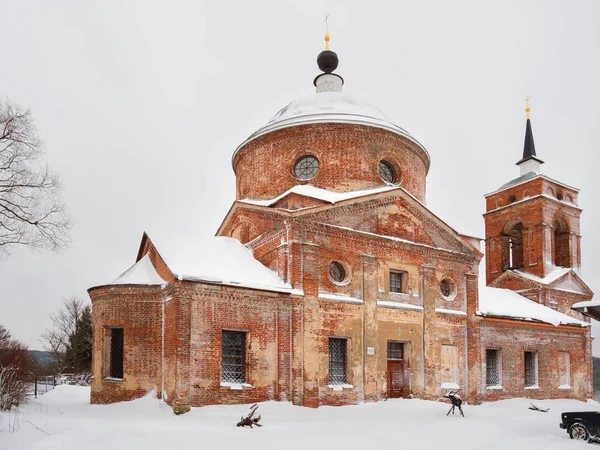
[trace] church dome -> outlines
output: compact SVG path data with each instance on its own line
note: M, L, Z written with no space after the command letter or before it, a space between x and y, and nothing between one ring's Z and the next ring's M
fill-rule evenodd
M320 92L302 97L290 103L275 114L269 122L255 132L239 146L238 150L251 141L267 133L290 127L309 124L332 123L340 123L369 126L379 128L396 133L416 143L425 153L429 160L429 155L424 147L404 129L393 123L387 115L377 107L358 97L347 93L335 92Z
M317 63L322 72L312 81L316 88L316 93L298 98L277 112L267 123L252 134L234 151L232 164L236 177L236 199L273 199L295 186L309 184L314 187L340 193L376 188L387 184L401 186L424 203L426 196L426 178L431 162L427 150L405 130L391 121L389 117L375 106L354 95L343 92L344 79L334 71L337 67L339 60L334 52L327 49L317 57Z

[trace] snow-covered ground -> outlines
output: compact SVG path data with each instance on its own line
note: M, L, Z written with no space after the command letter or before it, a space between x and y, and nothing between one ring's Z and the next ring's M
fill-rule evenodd
M260 404L263 427L251 429L234 426L247 406L216 406L197 408L182 416L175 416L169 407L150 395L140 400L110 405L89 405L89 388L74 386L59 386L54 390L21 407L18 432L8 434L8 414L2 413L0 417L0 450L35 449L90 450L111 449L144 450L161 449L220 449L301 450L334 449L354 450L379 449L527 449L586 449L588 444L571 441L566 432L558 427L561 410L600 409L598 403L563 400L535 402L541 406L551 408L547 414L528 410L529 400L518 399L464 407L466 418L445 415L449 408L446 403L415 400L396 400L345 407L324 407L317 410L293 406L289 403L268 402Z

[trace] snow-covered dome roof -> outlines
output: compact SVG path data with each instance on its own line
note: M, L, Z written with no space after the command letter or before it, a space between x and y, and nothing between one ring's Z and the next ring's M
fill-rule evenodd
M290 103L275 114L269 122L255 132L239 146L234 155L241 148L251 141L270 132L299 125L326 123L343 123L370 126L387 130L398 134L411 140L421 147L429 159L427 151L418 141L405 130L392 122L388 116L377 107L353 95L342 92L320 92L302 97Z

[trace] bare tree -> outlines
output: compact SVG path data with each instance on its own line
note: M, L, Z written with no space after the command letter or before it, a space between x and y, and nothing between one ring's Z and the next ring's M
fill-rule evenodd
M0 349L7 347L10 340L11 339L11 335L9 331L2 325L0 325Z
M0 325L0 411L4 411L9 410L13 407L18 407L19 403L24 400L27 392L27 385L26 381L32 362L31 357L26 346L20 342L11 338L11 334L4 326Z
M44 349L52 353L58 363L59 371L69 366L77 372L88 371L91 363L91 306L81 299L76 297L70 297L64 301L61 309L51 315L52 326L43 332L41 338Z
M0 101L0 256L7 254L10 247L19 245L38 250L50 249L55 250L68 244L70 221L63 204L59 197L61 186L58 176L40 161L42 155L41 144L29 110L24 110L7 102Z

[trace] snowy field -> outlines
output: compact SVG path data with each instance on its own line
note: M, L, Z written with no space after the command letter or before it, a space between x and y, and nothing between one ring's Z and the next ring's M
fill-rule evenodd
M16 433L7 433L8 415L3 412L0 417L0 450L32 449L93 450L109 449L148 450L218 449L222 450L261 449L309 450L326 449L362 450L373 449L528 449L593 449L597 445L571 441L566 432L558 427L562 410L600 409L596 402L584 403L576 401L560 400L535 402L541 406L551 408L550 412L543 413L527 410L530 401L519 399L463 407L467 418L456 416L445 417L449 407L446 403L415 400L395 400L344 407L324 407L317 410L293 406L289 403L268 402L260 404L263 428L236 428L235 424L247 406L214 406L194 409L188 414L176 417L168 407L150 395L140 400L110 405L89 405L89 388L74 386L59 386L54 390L22 406Z

